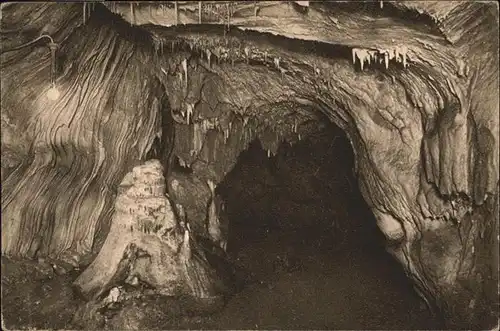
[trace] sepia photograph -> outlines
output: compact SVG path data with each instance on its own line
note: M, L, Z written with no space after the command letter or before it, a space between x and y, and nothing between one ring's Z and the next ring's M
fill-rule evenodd
M499 330L500 295L499 274L500 216L499 3L495 1L62 1L4 2L0 3L1 222L1 330Z

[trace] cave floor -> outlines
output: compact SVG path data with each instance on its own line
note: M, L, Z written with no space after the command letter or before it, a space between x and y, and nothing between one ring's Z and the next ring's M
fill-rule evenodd
M341 248L327 238L300 243L297 238L303 237L303 231L279 234L273 234L252 243L247 243L239 250L237 257L240 264L247 269L252 271L252 282L239 293L232 297L223 311L210 317L201 324L188 326L194 328L225 329L355 329L359 330L380 329L441 329L441 324L428 311L413 291L398 264L379 247L367 244L356 248L345 246Z
M437 329L441 327L437 319L433 318L413 292L397 264L387 255L379 254L381 248L375 248L371 245L338 248L330 239L302 242L298 239L302 234L282 232L247 241L240 240L240 247L234 249L236 262L251 273L244 289L231 297L223 310L215 314L195 317L190 316L167 318L148 323L148 328L167 329L364 329ZM71 281L77 276L72 274L60 275L53 274L48 280L46 270L40 270L39 264L19 263L2 258L2 311L7 328L71 329L70 321L79 302L70 289Z
M71 283L79 274L75 272L57 275L49 264L26 261L13 261L2 256L1 264L2 300L2 314L3 322L7 329L72 329L70 322L80 302L71 289Z

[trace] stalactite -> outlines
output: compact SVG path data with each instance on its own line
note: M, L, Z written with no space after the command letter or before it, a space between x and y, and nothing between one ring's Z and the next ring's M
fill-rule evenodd
M275 57L274 60L275 67L278 69L280 69L280 59L279 57Z
M163 54L163 39L159 39L158 44L159 54Z
M404 46L398 46L393 49L387 50L369 50L354 48L352 50L352 60L354 65L357 58L359 61L361 70L365 69L364 68L365 62L370 64L374 61L378 60L379 63L383 63L388 70L389 62L390 60L394 60L399 63L402 62L404 68L408 67L407 66L407 55L408 49Z
M208 121L202 121L194 122L193 125L193 148L191 152L193 156L197 155L202 149L205 141L206 134L210 127L211 127L209 122L208 124Z
M182 64L182 66L184 74L184 80L185 88L187 88L188 82L188 68L187 59L183 59Z
M192 112L191 104L186 104L186 124L189 125L190 125L191 116Z
M199 1L198 6L199 18L198 23L201 24L202 22L202 1Z
M83 24L86 24L86 20L87 4L85 1L83 4Z
M215 183L211 180L207 180L207 185L210 191L210 203L207 212L207 220L206 225L208 234L209 234L212 241L223 249L226 250L226 241L222 234L221 227L221 223L218 214L216 206L216 195L215 191L216 187Z
M178 2L176 1L174 1L174 5L175 17L175 25L178 25L179 16L178 15Z
M281 75L281 79L284 79L285 75L287 71L285 69L281 68L279 68L280 73Z
M247 63L248 65L250 58L251 54L251 50L247 45L244 49L244 51L246 58Z
M179 165L180 163L181 167L185 167L184 168L188 167L188 165L185 160L179 157L178 156Z
M456 72L458 77L467 77L468 75L468 67L465 61L464 60L459 58L458 60L457 58L457 67L458 65L457 72Z
M209 68L211 67L211 55L212 55L211 51L207 49L206 52L207 59Z
M365 59L371 55L365 50L361 49L353 49L353 53L360 63L360 67L362 71L363 70L365 61L367 60Z
M135 15L134 11L133 2L130 2L130 10L131 20L131 24L135 24Z

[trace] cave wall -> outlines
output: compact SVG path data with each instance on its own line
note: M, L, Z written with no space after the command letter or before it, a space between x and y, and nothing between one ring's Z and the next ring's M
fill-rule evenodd
M50 54L45 46L38 46L31 52L24 50L2 55L2 118L20 133L23 139L9 140L2 135L2 152L15 151L17 163L2 179L2 254L19 257L35 255L66 259L77 265L79 259L95 248L94 236L100 232L102 241L106 233L117 186L127 171L146 155L155 137L160 134L163 88L144 64L149 62L146 36L133 32L123 39L123 33L131 27L113 17L93 16L86 25L74 30L51 18L65 7L74 22L81 22L81 5L38 4L34 7L22 4L13 15L8 15L10 8L5 9L2 23L17 26L22 24L33 8L44 8L39 13L39 21L56 23L52 30L61 31L52 37L61 44L58 52L60 69L56 84L62 95L55 101L48 100L45 94L49 87ZM36 22L22 26L21 30L30 31L39 29ZM2 169L5 164L2 153Z
M478 260L492 262L492 248L483 246L483 254L474 253L471 245L461 237L463 220L482 208L482 204L494 195L498 181L498 42L490 27L498 25L498 14L493 4L463 3L449 7L444 15L441 7L436 13L437 29L433 31L418 27L391 28L408 39L405 45L396 42L389 31L363 23L353 26L357 14L338 6L339 13L309 6L307 15L296 14L289 19L292 26L300 25L300 33L293 29L281 30L283 21L276 8L266 7L266 20L256 27L252 16L241 13L233 18L236 24L257 31L271 31L281 35L329 42L333 40L352 46L352 56L340 47L330 49L336 60L305 53L305 49L318 47L312 44L292 46L292 40L286 45L276 37L241 33L232 31L222 38L215 31L177 30L177 38L183 38L208 71L219 76L214 85L226 87L227 92L221 91L218 101L237 105L235 112L251 113L264 108L259 103L273 104L277 100L291 100L302 104L312 103L330 119L344 129L351 140L356 154L356 166L363 194L378 220L379 227L393 244L391 250L432 306L435 301L450 316L455 315L470 324L491 324L495 319L494 312L486 318L467 299L466 282L474 283L477 278L495 279L496 261L489 270L481 270L478 277L473 271ZM342 34L334 34L343 26L362 35L368 30L376 30L379 38L372 40L353 40ZM318 28L306 17L322 18L322 25L329 26L327 15L335 17L331 34L327 36L306 29ZM479 291L481 305L493 307L496 303L483 293L498 291L490 282L482 282L483 290ZM479 226L469 233L479 241L479 228L491 230L496 227L495 219L489 217L478 221ZM191 22L195 15L179 9L179 21ZM172 37L167 31L151 28L152 32L168 41ZM466 270L469 275L467 282L458 278ZM417 253L419 245L427 247L424 254ZM181 101L172 106L177 109L185 108ZM262 75L258 68L267 68L266 75ZM436 241L441 250L431 249ZM277 22L271 28L268 22ZM361 44L368 48L357 48Z

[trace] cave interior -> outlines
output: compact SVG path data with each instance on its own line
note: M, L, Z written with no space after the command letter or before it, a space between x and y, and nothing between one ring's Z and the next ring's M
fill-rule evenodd
M499 207L498 6L495 2L384 1L342 2L277 1L170 2L1 3L1 52L2 328L131 329L473 329L498 329L499 292L498 281Z

